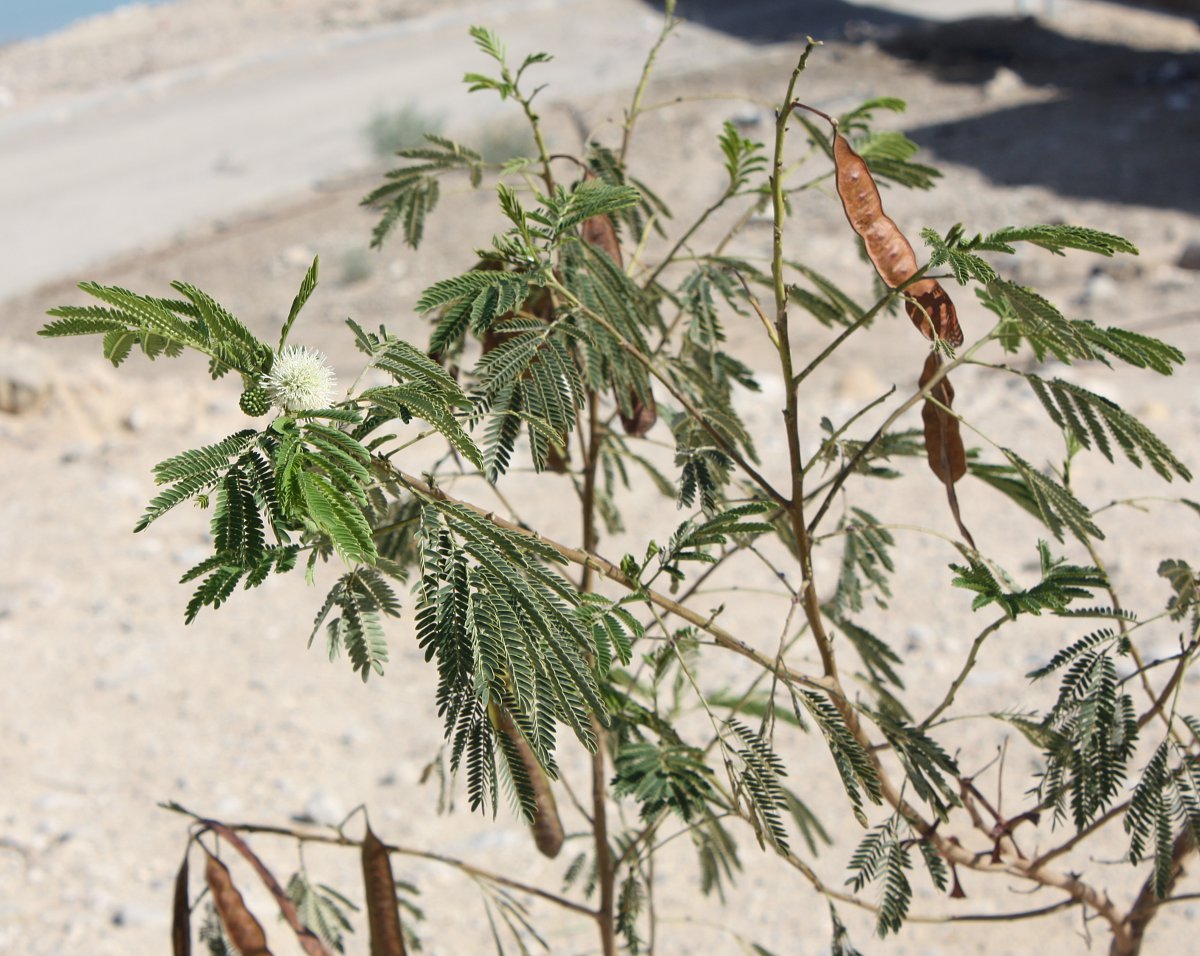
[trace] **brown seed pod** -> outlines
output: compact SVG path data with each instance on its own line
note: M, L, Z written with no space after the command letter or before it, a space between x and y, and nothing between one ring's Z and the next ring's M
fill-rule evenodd
M396 889L388 852L385 846L375 835L368 825L361 849L361 858L370 935L370 956L405 956L406 951L396 896Z
M581 237L584 242L607 253L618 266L623 265L623 261L616 229L610 217L606 214L590 217L581 224ZM589 170L585 176L585 180L596 179L595 174Z
M962 521L954 483L966 474L967 468L965 449L962 441L958 419L948 411L952 406L954 391L947 377L942 377L930 392L930 398L924 402L922 411L928 466L945 486L951 511L960 531L971 547L975 547L973 539ZM934 350L926 359L918 386L924 390L941 366L941 356Z
M187 852L184 857L178 872L174 886L172 932L173 956L190 956L191 952L190 906L188 885L189 873Z
M885 283L892 288L902 287L917 271L917 261L912 246L896 224L883 210L880 193L866 163L834 125L833 145L837 190L850 225L863 240L868 257ZM914 325L931 340L935 329L938 337L957 347L963 343L963 335L953 303L936 279L922 278L904 288L907 297L906 310Z
M213 820L204 820L204 824L211 830L219 835L243 856L251 865L264 885L275 899L281 914L293 931L303 951L310 956L332 956L329 950L314 933L305 926L301 920L294 904L274 876L240 836L224 824Z
M631 389L629 395L630 410L628 414L622 411L618 411L625 433L639 438L645 436L657 421L657 409L653 394L649 394L649 402L643 402L635 390Z
M611 218L607 215L598 215L586 219L581 226L581 239L592 246L605 252L619 266L624 265L616 230ZM657 421L657 408L652 393L647 402L643 402L637 394L631 391L629 398L629 413L619 412L625 434L643 438ZM596 178L590 170L584 179ZM619 407L619 397L615 395Z
M217 913L232 943L242 956L271 956L262 926L247 907L241 894L234 884L227 867L212 855L208 853L205 875Z
M494 703L488 706L495 726L512 743L531 782L534 794L536 810L530 825L536 848L546 857L555 858L561 850L565 835L549 779L529 744L519 731L507 710Z

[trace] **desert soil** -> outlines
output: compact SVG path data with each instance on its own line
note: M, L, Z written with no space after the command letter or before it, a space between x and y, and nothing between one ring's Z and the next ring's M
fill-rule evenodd
M35 339L48 307L85 301L72 285L85 278L161 295L174 278L202 287L269 339L314 255L321 255L322 283L296 330L298 339L327 352L344 383L359 371L344 318L418 339L426 333L412 306L423 287L464 267L500 224L492 192L449 188L418 253L394 241L380 254L366 251L373 217L356 202L381 177L361 138L372 111L413 102L445 115L447 131L466 139L497 120L496 103L466 96L456 77L487 66L464 33L470 22L496 26L515 52L553 51L541 105L554 150L577 151L583 134L611 144L657 23L654 9L632 0L503 3L184 0L164 7L128 9L0 52L0 296L0 661L9 676L0 687L0 952L19 954L151 954L168 948L172 881L185 840L185 820L156 806L167 799L228 821L335 823L362 802L384 840L452 856L558 890L563 865L534 857L525 829L509 816L436 815L438 784L424 776L442 741L432 705L434 682L405 617L392 630L388 674L367 683L305 642L323 591L284 578L184 627L182 573L207 552L205 515L182 510L135 537L130 530L153 491L152 463L243 428L236 382L207 383L201 363L135 361L116 372L99 358L96 342ZM672 106L647 113L634 141L633 167L687 223L723 188L715 138L726 118L761 140L806 32L826 40L801 81L803 99L835 112L873 95L902 95L909 111L885 122L914 136L945 178L934 192L888 191L887 210L909 232L1067 220L1120 233L1138 244L1142 255L1111 260L1021 252L1014 274L1074 314L1164 337L1198 359L1200 188L1195 176L1200 33L1192 21L1094 1L1028 4L1041 18L932 23L913 15L921 4L812 4L811 25L778 3L745 4L753 15L681 0L688 23L666 47L647 102ZM659 952L743 953L748 939L778 954L829 952L827 909L807 884L745 840L740 847L746 871L723 910L697 901L697 871L683 840L666 852L661 868ZM941 539L899 532L899 580L922 581L865 622L904 652L915 707L934 705L980 626L945 568L958 554ZM1074 911L1016 924L912 923L886 945L870 939L870 916L840 907L860 949L898 954L1104 951L1105 930ZM886 320L823 368L807 397L812 440L821 414L837 421L893 385L910 389L925 347L905 320ZM1152 614L1168 596L1154 569L1164 556L1196 560L1197 516L1163 504L1115 511L1104 553L1131 605ZM1190 364L1171 378L1079 368L1054 371L1122 401L1199 470L1200 391ZM957 376L958 407L994 441L1025 448L1038 465L1057 459L1060 443L1026 388L977 368ZM452 868L406 856L395 867L421 889L427 954L490 950L486 920L472 884ZM1043 625L990 645L960 697L960 714L1046 704L1021 676L1076 633ZM836 201L817 191L798 200L788 248L865 299L870 287ZM809 739L790 752L796 785L834 838L812 865L836 886L860 832L840 798L825 748ZM1027 576L1039 531L981 487L963 483L962 510L983 548ZM946 900L918 883L914 913L948 916L1031 909L1056 901L996 877L964 875L967 900ZM754 581L717 580L710 601L749 643L773 653L787 606L762 597ZM954 533L939 490L919 470L863 500L884 520ZM1092 454L1079 484L1086 501L1182 493L1122 461L1111 467ZM577 537L566 484L560 497L531 489L516 474L502 488L523 520L569 541ZM1124 851L1120 834L1065 862L1125 902L1143 876L1108 864ZM784 470L773 431L781 385L766 373L763 393L743 401L770 476ZM554 953L594 953L591 928L526 898ZM1185 952L1200 909L1183 902L1153 921L1149 951ZM309 848L303 858L313 876L358 899L354 855ZM647 497L635 503L627 525L663 540L679 518ZM979 745L975 723L948 724L942 743L968 751L982 770L1002 738ZM732 321L732 348L750 363L766 358L757 327ZM770 225L753 222L730 252L759 260L770 251ZM255 843L281 875L297 866L293 846L261 838ZM794 345L801 359L821 349L831 334L800 324ZM737 678L740 669L714 657L704 678L714 687ZM280 923L266 921L275 953L297 952ZM482 483L461 482L455 493L498 507ZM1032 755L1012 740L1011 778L1030 770ZM564 757L564 774L578 791L585 785L579 755ZM977 305L962 303L968 336L987 321ZM600 549L613 558L642 538L613 536ZM1188 678L1183 709L1198 710L1200 684ZM1011 12L1013 4L960 4L966 12ZM1046 826L1030 837L1032 850L1057 838ZM1170 654L1170 629L1144 652ZM836 553L815 568L825 581L836 571ZM362 926L347 951L367 951ZM979 778L995 794L996 767Z

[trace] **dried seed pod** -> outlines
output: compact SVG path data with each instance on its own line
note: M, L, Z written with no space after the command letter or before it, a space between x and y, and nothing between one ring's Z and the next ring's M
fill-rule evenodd
M973 539L962 521L954 485L967 471L965 449L962 441L958 419L948 411L952 406L954 391L947 377L942 377L930 392L930 398L924 402L922 410L927 457L930 469L945 485L950 508L960 531L971 547L975 547ZM924 390L941 366L941 356L934 350L926 359L918 386Z
M306 927L300 919L295 905L274 876L240 836L224 824L214 820L204 820L204 824L211 830L219 835L243 856L252 866L262 882L275 899L281 914L291 928L304 952L310 956L332 956L329 950L313 932Z
M608 215L598 215L586 219L581 226L581 237L584 242L605 252L619 266L624 265L616 230L612 220ZM624 431L629 435L642 438L653 426L657 419L656 403L651 393L648 401L643 402L636 392L631 391L628 404L629 412L619 411ZM589 171L584 179L595 179L594 174ZM619 406L619 396L614 396Z
M234 884L227 867L212 855L208 853L205 873L216 910L230 940L242 956L271 956L262 926L247 907L241 894Z
M190 905L188 883L189 876L188 857L186 852L178 872L174 886L172 932L173 956L190 956L191 950Z
M581 237L584 242L607 253L617 265L624 265L616 230L611 218L605 214L589 217L581 224ZM589 170L584 179L589 180L597 177Z
M629 395L630 412L618 411L625 433L637 437L644 437L657 421L657 409L653 394L649 394L649 402L643 402L635 390L631 389Z
M943 482L953 484L966 473L967 468L964 448L961 437L958 419L943 409L952 407L955 392L947 376L942 378L933 388L922 409L928 462L931 469ZM941 366L941 356L936 352L931 352L925 362L918 386L924 389Z
M369 924L371 956L405 956L406 951L396 896L396 889L388 852L385 846L375 835L368 825L361 849L361 860Z
M912 246L896 224L883 210L880 193L866 163L834 125L833 144L837 190L850 225L863 240L868 257L885 283L894 289L902 286L917 272L917 261ZM938 337L956 347L962 344L963 336L952 301L936 279L922 278L905 287L907 312L914 325L928 338L932 339L935 329Z
M561 850L565 835L549 779L529 744L519 731L507 710L493 703L488 708L497 729L509 740L519 756L532 785L536 808L530 827L537 849L547 858L555 858Z

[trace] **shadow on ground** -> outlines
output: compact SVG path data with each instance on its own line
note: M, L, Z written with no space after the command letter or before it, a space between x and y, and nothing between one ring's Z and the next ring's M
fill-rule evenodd
M920 65L944 81L982 85L1006 69L1027 85L1057 91L1053 100L993 111L964 120L908 130L910 136L945 160L976 167L994 182L1009 185L1040 185L1064 195L1200 212L1200 182L1193 174L1200 135L1200 54L1134 49L1118 44L1091 42L1062 35L1031 18L981 18L942 24L925 24L904 29L880 43L885 52Z
M826 41L857 40L881 31L895 30L925 22L919 19L899 13L832 0L678 0L676 15L686 20L752 43L767 44L803 39L808 35ZM660 12L663 8L662 0L644 0Z
M998 184L1042 186L1066 197L1090 198L1200 213L1200 179L1193 174L1200 137L1200 54L1136 49L1116 43L1094 42L1066 36L1032 17L976 18L947 22L935 22L833 0L742 0L679 0L679 16L759 45L798 40L809 34L829 40L873 41L888 55L907 61L944 81L981 87L1007 70L1027 86L1053 90L1055 99L1025 105L987 109L968 119L906 130L938 159L973 167ZM1180 17L1180 30L1196 31L1191 18Z

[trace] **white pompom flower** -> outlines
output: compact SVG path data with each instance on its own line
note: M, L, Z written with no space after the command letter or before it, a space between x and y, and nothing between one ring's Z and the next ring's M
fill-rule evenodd
M275 355L271 370L262 383L270 396L272 403L287 413L305 410L327 408L332 401L336 387L335 375L325 355L319 351L305 346L287 346Z

